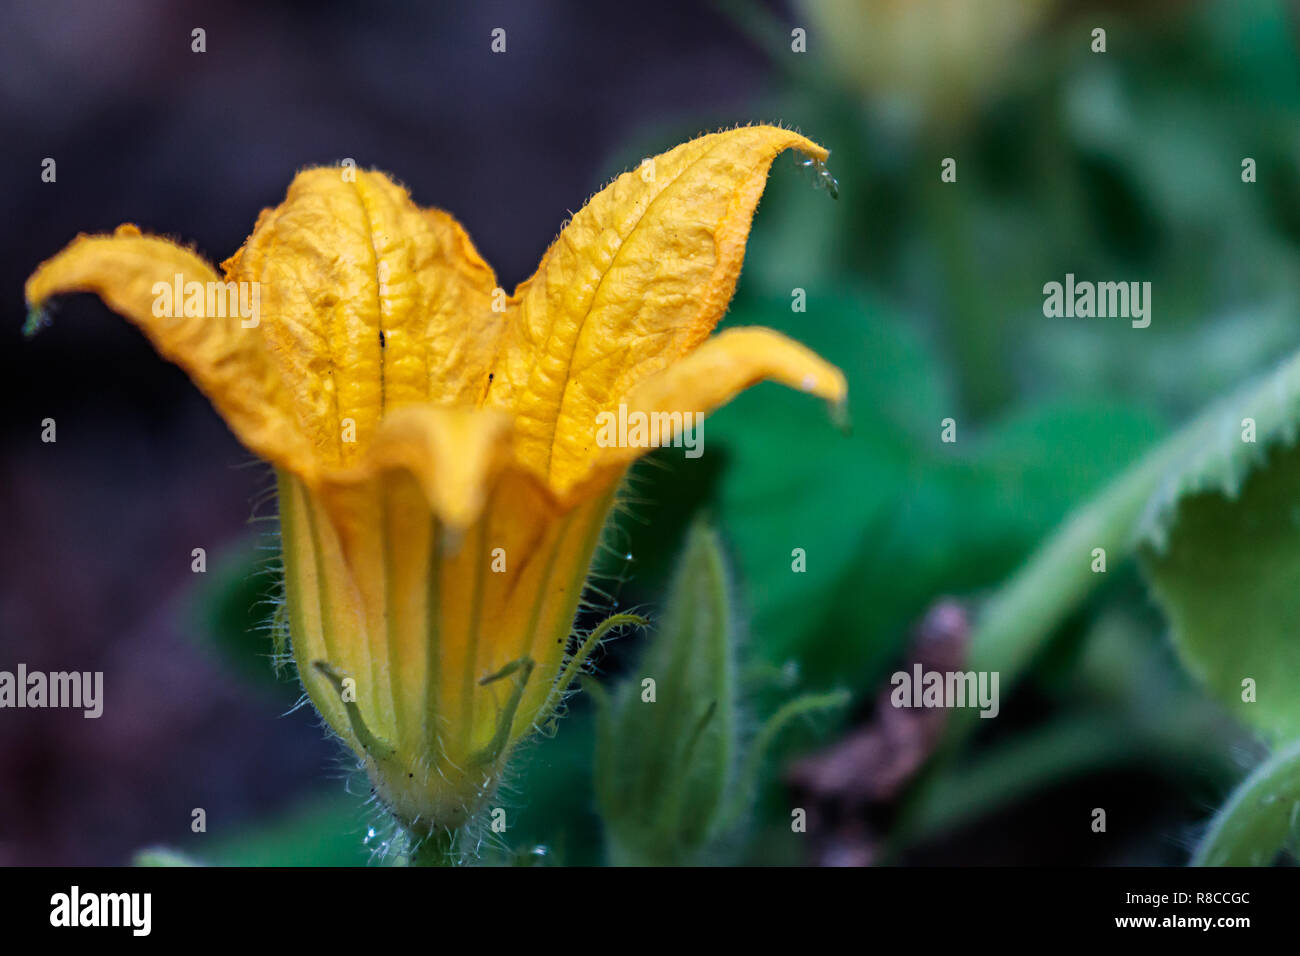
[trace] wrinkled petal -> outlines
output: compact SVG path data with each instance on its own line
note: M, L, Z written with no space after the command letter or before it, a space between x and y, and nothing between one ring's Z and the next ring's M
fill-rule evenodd
M386 409L415 402L476 405L487 389L489 369L505 314L491 311L495 278L457 222L445 212L417 208L405 190L380 173L338 167L310 169L297 174L282 205L263 212L245 246L224 265L232 278L260 283L262 291L262 333L283 374L312 442L325 464L350 464L373 439Z
M277 366L266 350L257 327L246 327L240 314L207 316L208 289L215 290L220 278L209 264L190 250L165 239L142 235L136 227L124 224L112 235L81 236L39 267L26 282L26 297L30 307L40 309L53 296L76 292L91 292L142 330L160 354L181 367L210 400L240 441L257 455L277 463L310 467L310 450L303 439L291 399ZM189 282L203 285L203 315L186 315L184 306ZM161 294L167 294L171 308L154 315ZM179 302L174 294L178 276L183 296Z
M488 489L510 457L511 425L509 417L497 411L422 405L397 409L384 418L373 441L365 449L362 459L356 466L327 472L320 481L326 494L343 493L351 486L362 485L383 471L409 471L438 520L452 529L463 530L479 517Z
M848 389L842 372L804 346L775 331L759 327L728 329L707 341L687 357L640 383L620 400L628 415L676 423L676 427L660 430L660 444L664 444L686 423L698 421L748 387L769 380L828 400L837 415L842 413ZM648 451L647 447L601 446L598 440L601 425L593 418L584 440L590 450L585 471L576 473L569 489L556 489L562 497L577 497L621 474L628 464Z
M558 488L568 487L589 466L591 425L596 414L645 379L678 360L705 339L725 311L738 278L752 217L774 157L790 147L822 160L828 152L796 133L761 125L709 135L685 143L617 179L588 202L551 246L535 274L516 291L486 405L510 410L516 416L517 448L521 462Z

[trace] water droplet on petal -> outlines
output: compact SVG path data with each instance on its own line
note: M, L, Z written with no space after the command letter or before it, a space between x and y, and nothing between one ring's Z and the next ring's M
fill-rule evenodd
M799 165L811 171L814 177L814 186L827 192L832 199L838 199L838 182L830 172L823 161L812 158L807 158L801 161Z
M22 331L24 338L30 339L51 324L50 315L45 309L33 308L27 314Z

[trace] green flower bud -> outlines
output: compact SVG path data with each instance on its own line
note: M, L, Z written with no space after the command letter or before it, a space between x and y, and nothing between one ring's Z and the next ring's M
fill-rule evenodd
M612 701L600 691L595 768L597 796L606 827L611 861L621 864L681 865L697 862L705 848L728 828L725 799L737 779L737 716L733 630L726 569L716 534L700 523L688 535L685 551L676 571L661 624L633 677L615 691Z

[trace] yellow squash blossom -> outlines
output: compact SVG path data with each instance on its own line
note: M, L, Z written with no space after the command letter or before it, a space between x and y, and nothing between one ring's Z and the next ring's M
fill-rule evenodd
M421 209L384 174L337 167L308 169L295 177L281 206L263 211L244 247L223 264L224 279L188 248L123 225L112 235L81 236L32 274L25 291L33 310L57 294L89 290L142 329L160 353L186 370L245 446L277 468L288 617L294 657L307 694L329 724L362 759L378 793L402 823L418 833L463 825L492 793L511 747L551 716L583 657L569 639L584 583L619 481L643 447L600 447L596 416L624 405L632 413L707 413L758 380L773 379L840 404L846 392L842 374L803 347L768 329L740 328L708 338L733 295L754 210L775 156L792 147L820 163L827 151L784 128L750 127L696 138L617 178L572 218L529 278L508 298L457 222L439 209ZM238 300L258 303L257 315L225 306Z

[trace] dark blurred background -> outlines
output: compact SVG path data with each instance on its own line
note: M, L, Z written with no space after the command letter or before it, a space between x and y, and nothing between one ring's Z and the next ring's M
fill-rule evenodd
M239 447L195 389L129 326L87 295L62 300L50 328L24 342L23 279L79 232L108 231L123 221L189 242L216 263L238 249L262 207L277 204L297 168L349 158L404 181L417 202L453 212L508 289L528 275L568 214L613 174L698 132L750 121L782 121L830 147L841 200L818 196L788 158L774 169L735 308L738 321L780 326L846 368L855 397L852 441L824 428L822 411L760 389L709 424L720 451L692 470L678 460L652 494L677 529L700 501L716 506L743 582L756 658L796 668L810 686L847 685L866 701L935 597L992 588L1064 513L1209 396L1296 347L1300 84L1293 13L1287 3L861 2L612 4L568 2L86 2L7 3L0 12L0 134L5 144L0 241L2 456L0 467L0 668L104 670L106 707L99 721L72 711L0 711L0 863L120 863L152 843L249 863L362 860L367 818L343 792L344 762L289 685L261 676L265 638L239 622L269 585L254 576L271 476ZM1225 786L1230 748L1149 761L1133 750L1100 760L1083 792L1053 777L1030 805L1021 791L989 806L982 825L916 851L925 862L1172 862ZM1071 271L1156 280L1156 320L1139 350L1104 323L1044 327L1040 286ZM1120 794L1134 809L1105 851L1059 832L1061 807L1094 807L1101 794ZM1030 691L1033 713L1055 714L1063 699L1107 710L1067 652ZM584 774L582 714L553 743L552 764L522 802L544 809L568 773ZM1128 613L1104 621L1161 661L1160 628L1129 579L1113 586ZM627 599L651 601L676 536L640 549ZM790 583L789 540L821 544L818 572ZM972 443L936 451L937 421L957 414ZM1244 198L1238 170L1247 154L1269 172ZM940 193L940 159L958 156L960 192ZM212 844L189 830L194 807L205 808ZM1108 27L1110 52L1090 53L1089 29ZM809 315L790 315L792 288L808 290ZM193 548L207 549L208 574L191 573ZM492 28L507 29L507 53L490 52ZM793 27L807 30L807 54L790 51ZM57 444L40 442L44 418L57 420ZM57 160L57 183L40 181L43 158ZM206 30L206 53L190 52L193 28ZM1096 739L1114 728L1082 721ZM756 858L791 860L784 847Z

